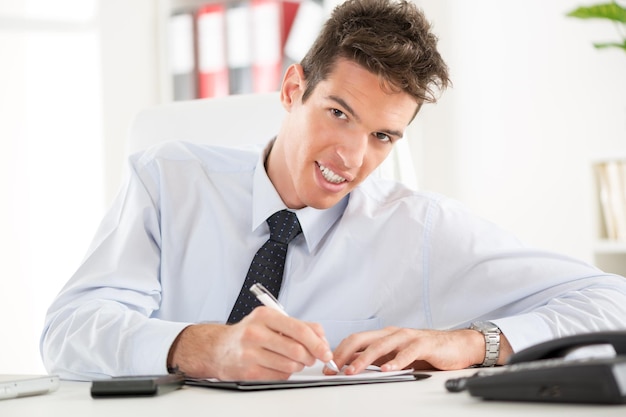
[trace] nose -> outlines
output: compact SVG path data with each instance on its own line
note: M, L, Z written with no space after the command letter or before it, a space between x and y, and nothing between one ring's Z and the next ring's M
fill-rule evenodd
M352 135L343 139L343 141L337 146L336 151L344 165L348 169L361 167L363 164L367 149L368 143L368 135L359 134L361 135Z

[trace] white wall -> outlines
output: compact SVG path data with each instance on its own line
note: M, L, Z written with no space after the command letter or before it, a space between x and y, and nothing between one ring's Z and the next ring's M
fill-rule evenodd
M54 296L75 269L83 255L103 212L103 177L101 123L100 66L97 24L93 17L94 2L78 0L73 4L53 5L43 2L0 2L0 197L0 331L0 373L19 373L38 372L43 370L39 355L39 339L45 313Z
M0 373L43 373L39 352L39 338L47 308L55 295L78 267L105 209L109 204L121 181L128 124L137 110L160 101L157 74L156 10L159 3L152 0L102 0L96 8L95 3L82 0L49 3L44 0L0 3L0 193L3 197L0 213L0 326L2 330L0 349Z
M126 142L128 128L135 114L143 108L163 102L163 92L160 83L161 62L159 28L161 8L164 1L148 0L99 0L100 34L101 42L104 140L106 171L106 180L104 192L105 200L111 202L118 190L125 170Z
M581 3L570 0L472 0L417 0L430 18L439 37L441 52L449 64L454 86L445 93L438 104L425 109L416 127L423 136L412 147L419 162L421 187L442 192L465 202L477 212L513 231L530 243L592 261L592 239L594 235L591 159L599 155L626 154L626 53L619 50L598 51L591 46L592 41L617 40L616 28L607 22L587 21L565 17L565 13Z

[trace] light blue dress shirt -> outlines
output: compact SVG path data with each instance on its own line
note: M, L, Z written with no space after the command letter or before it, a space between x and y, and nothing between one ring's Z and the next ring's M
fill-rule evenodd
M475 320L491 320L498 324L516 350L554 337L587 331L623 328L626 321L626 280L571 258L525 246L512 235L474 215L457 202L435 194L413 191L403 185L371 176L336 206L327 210L305 209L295 210L304 231L290 244L279 299L290 316L322 324L332 347L352 333L390 326L444 329L462 328ZM170 142L131 157L128 180L103 221L82 264L49 308L41 343L42 356L48 371L66 378L94 378L110 375L165 373L168 350L179 332L189 324L201 322L225 322L237 297L254 254L270 235L265 219L285 207L264 170L262 148L234 149Z

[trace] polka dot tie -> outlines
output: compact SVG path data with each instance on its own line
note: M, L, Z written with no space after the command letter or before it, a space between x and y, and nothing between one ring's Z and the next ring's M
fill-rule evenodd
M289 242L302 232L296 214L287 210L283 210L275 213L267 219L270 231L270 239L258 250L253 259L241 290L228 319L227 323L232 324L238 322L255 308L261 304L249 290L252 285L259 282L263 285L277 298L283 278L284 266Z

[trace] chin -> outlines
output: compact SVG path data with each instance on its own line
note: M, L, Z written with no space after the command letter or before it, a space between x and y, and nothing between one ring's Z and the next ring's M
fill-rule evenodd
M332 207L337 203L335 202L327 204L310 204L307 206L318 210L323 210L328 209Z
M301 201L305 206L314 208L320 210L331 208L338 203L354 188L348 184L348 187L344 187L340 190L333 192L329 190L325 190L323 186L318 183L317 178L313 181L303 185L299 188L307 190L299 195Z
M306 206L314 208L319 210L323 210L328 209L332 207L342 200L345 195L344 193L339 197L335 196L332 198L316 198L318 199L313 198L305 202Z

